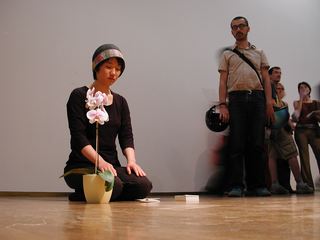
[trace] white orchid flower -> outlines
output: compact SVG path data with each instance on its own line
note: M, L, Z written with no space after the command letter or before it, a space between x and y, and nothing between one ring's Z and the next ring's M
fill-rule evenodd
M99 91L95 93L95 97L94 97L96 101L96 107L99 107L102 103L104 99L104 95L106 94L104 94Z
M92 98L95 90L95 89L93 86L92 90L88 89L86 97L87 97L88 100L91 96Z
M101 125L105 124L103 123L109 120L109 118L108 114L102 106L103 110L100 108L99 108L95 110L91 110L87 112L87 117L89 120L89 121L91 124L97 122Z
M103 99L102 104L107 106L108 104L108 98L106 94L104 93L102 93L102 95Z
M109 116L103 105L102 106L101 104L100 109L103 113L105 116L104 121L107 122L109 121Z
M92 94L87 94L87 106L88 106L90 110L92 110L100 106L103 101L104 98L101 92L99 90L95 95L94 97Z
M94 93L95 89L94 86L92 89L88 89L86 96L87 100L86 98L86 107L92 109L96 108L95 107L96 102L94 97Z
M106 94L99 91L94 94L94 88L91 89L93 90L88 89L86 103L87 107L89 107L90 111L88 111L86 115L89 120L90 124L97 122L102 125L106 122L109 121L109 116L104 107L103 108L104 103L106 106L108 103L108 98Z

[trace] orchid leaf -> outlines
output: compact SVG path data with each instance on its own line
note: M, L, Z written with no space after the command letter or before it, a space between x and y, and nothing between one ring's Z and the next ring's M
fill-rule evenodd
M114 182L115 181L110 182L105 181L106 191L107 192L111 190L112 188L113 190Z
M97 172L100 177L104 180L105 180L106 192L111 191L109 190L113 189L114 183L114 177L111 171L107 170L102 173L99 169ZM77 168L78 169L73 169L67 172L59 177L60 178L64 177L70 174L93 174L94 172L94 170L93 169Z
M106 188L106 192L110 191L113 188L114 184L114 175L110 172L112 171L107 170L102 173L99 169L98 171L98 175L103 179L106 181L105 184Z
M59 177L60 178L64 177L70 174L76 173L81 174L93 174L94 172L94 170L90 169L80 168L76 168L78 169L73 169L67 172Z
M105 180L105 181L109 182L113 182L114 180L114 175L110 172L112 171L107 170L102 173L99 169L97 172L99 176Z

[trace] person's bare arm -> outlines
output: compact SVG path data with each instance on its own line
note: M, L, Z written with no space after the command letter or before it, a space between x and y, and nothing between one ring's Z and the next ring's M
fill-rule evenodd
M264 68L261 68L261 72L262 76L264 89L266 98L266 120L268 125L273 122L275 122L275 117L273 107L272 98L272 94L271 85L269 77L268 70L266 67L262 67Z
M227 91L227 83L228 75L227 71L220 71L220 76L219 93L219 99L220 103L226 103ZM226 105L220 105L220 120L221 118L223 122L229 122L229 113L228 109Z

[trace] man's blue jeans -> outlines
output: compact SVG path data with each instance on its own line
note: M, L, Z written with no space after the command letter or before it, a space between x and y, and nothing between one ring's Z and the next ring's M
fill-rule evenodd
M266 186L265 178L266 158L264 148L264 142L266 118L265 96L264 91L252 91L251 93L247 91L237 91L229 93L230 134L230 166L231 187L241 187L243 190L245 186L243 182L244 161L246 165L246 175L247 183L251 185L246 187L250 189L254 189Z

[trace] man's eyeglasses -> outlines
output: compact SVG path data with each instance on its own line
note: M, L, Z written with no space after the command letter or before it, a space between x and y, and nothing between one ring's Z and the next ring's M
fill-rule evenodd
M239 27L241 31L244 27L248 26L244 24L240 24L238 25L234 25L230 28L232 28L232 30L237 30Z
M284 88L277 88L275 89L280 90L284 91Z

